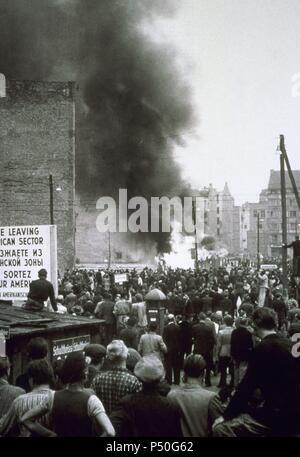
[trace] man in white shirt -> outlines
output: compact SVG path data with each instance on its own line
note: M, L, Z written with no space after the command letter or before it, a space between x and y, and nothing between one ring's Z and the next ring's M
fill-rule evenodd
M259 292L258 303L258 307L263 307L265 303L266 295L269 288L269 284L268 273L263 270L262 269L260 273L258 273L259 285Z

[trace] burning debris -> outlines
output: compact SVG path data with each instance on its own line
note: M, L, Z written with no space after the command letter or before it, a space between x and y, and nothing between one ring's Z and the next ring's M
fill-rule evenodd
M178 223L175 222L173 227L171 239L171 252L160 256L156 257L156 261L168 267L174 268L191 269L195 268L195 260L193 257L192 253L195 249L195 237L185 235L180 232ZM197 238L202 239L200 243L200 249L198 246L198 261L203 262L212 258L222 258L228 255L228 250L212 236L203 234L201 235L197 234Z

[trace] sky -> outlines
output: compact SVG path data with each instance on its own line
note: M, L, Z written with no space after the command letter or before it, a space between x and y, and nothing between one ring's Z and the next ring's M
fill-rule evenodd
M279 134L284 134L286 147L292 168L300 170L300 0L180 0L172 0L179 5L172 17L158 19L148 30L155 40L168 43L177 49L178 62L192 90L197 122L193 130L185 134L185 147L176 147L174 154L183 169L184 177L197 187L207 186L211 183L221 191L226 180L237 204L257 201L261 190L267 186L271 168L279 171L279 154L276 150Z

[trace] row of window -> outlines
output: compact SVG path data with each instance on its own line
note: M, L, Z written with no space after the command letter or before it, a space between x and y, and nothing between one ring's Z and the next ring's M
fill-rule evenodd
M281 215L281 211L277 210L271 210L269 213L270 217L280 216ZM300 215L296 213L298 212L293 210L292 211L288 211L287 216L292 218L294 217L295 219L298 215L300 218ZM265 214L266 214L265 210L261 210L259 211L259 215L261 218L265 218ZM253 216L256 217L257 217L258 213L257 209L253 211Z

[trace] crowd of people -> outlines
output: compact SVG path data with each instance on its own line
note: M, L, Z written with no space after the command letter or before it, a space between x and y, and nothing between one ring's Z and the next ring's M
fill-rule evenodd
M287 436L300 436L300 359L292 348L295 344L295 335L300 334L300 314L297 285L291 275L287 293L283 288L281 268L268 271L255 269L248 264L230 265L221 267L192 270L172 269L161 266L157 269L102 271L75 270L67 273L59 281L59 293L55 303L55 311L102 319L101 344L89 344L80 352L69 353L66 358L51 362L47 341L42 338L34 338L28 345L29 363L25 372L15 380L15 386L10 383L10 362L6 359L0 359L0 436L115 436L124 437ZM161 305L165 308L163 329L158 321L149 319L146 296L153 289L158 289L166 296ZM122 283L118 283L119 274L123 276Z

